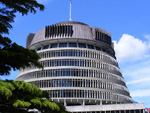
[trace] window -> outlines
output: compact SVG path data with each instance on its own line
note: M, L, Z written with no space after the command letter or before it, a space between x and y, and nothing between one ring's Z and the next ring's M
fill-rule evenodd
M57 44L53 44L52 43L51 48L57 48Z
M86 48L86 45L84 44L79 43L78 46L78 47L82 48Z
M47 45L42 48L44 49L48 49L49 47L49 45Z
M75 43L69 43L69 47L77 47L77 44Z
M41 47L37 49L37 51L41 50Z
M61 43L60 42L59 47L67 47L67 43Z
M100 50L100 47L96 47L96 50Z
M94 46L90 45L88 45L89 50L90 49L94 49Z
M50 26L46 26L45 29L45 38L47 38L53 36L51 37L55 36L54 37L59 35L60 36L64 37L67 36L71 36L72 38L73 32L73 26L69 25L65 25L57 26L54 25Z
M101 50L104 52L106 52L106 50L104 49Z

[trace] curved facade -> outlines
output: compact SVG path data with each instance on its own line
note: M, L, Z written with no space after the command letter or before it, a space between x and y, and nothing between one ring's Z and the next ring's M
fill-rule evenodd
M86 24L79 22L70 21L66 22L62 22L49 26L47 26L34 34L29 34L27 38L27 42L26 46L30 49L36 50L41 58L39 61L44 67L44 71L34 67L24 69L20 69L16 80L19 81L23 80L29 83L33 84L37 86L43 90L48 91L51 97L51 99L57 103L63 103L66 105L88 105L105 104L109 104L132 103L132 100L130 96L128 88L126 86L124 79L118 66L111 40L111 35L107 32L99 28L91 27Z

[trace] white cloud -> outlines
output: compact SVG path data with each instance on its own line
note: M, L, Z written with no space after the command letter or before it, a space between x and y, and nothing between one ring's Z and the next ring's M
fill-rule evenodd
M129 62L122 64L121 65L122 69L126 77L132 77L134 80L146 78L150 78L150 58L148 57L144 59L137 62L127 63Z
M136 61L145 57L146 57L146 56L148 52L149 47L150 49L149 45L149 42L148 41L146 42L143 41L137 38L136 38L133 36L127 34L123 34L119 41L117 42L118 41L114 41L114 47L116 52L117 60L120 62L131 62ZM147 38L150 38L147 36L150 36L150 35L146 35Z
M149 96L150 98L150 84L149 86L150 80L150 35L148 34L143 36L146 38L142 40L128 34L123 34L119 41L114 41L114 46L116 54L117 60L118 61L119 61L120 66L123 73L123 76L127 82L127 85L130 91L130 93L134 100L140 97L145 97Z
M145 37L145 38L149 40L150 43L150 35L148 34L147 34L143 36Z
M148 34L144 35L144 36L147 40L148 38L149 44L148 42L149 49L150 47L150 35Z
M145 88L145 87L150 89L150 84L149 86L150 80L150 60L148 57L147 59L141 60L135 63L134 62L132 63L125 63L120 65L124 65L124 67L122 69L123 75L125 78L128 87L132 88L133 89L141 89Z
M128 82L127 81L127 85L136 84L137 84L150 81L150 78L145 78L143 79L136 80Z
M141 90L135 90L130 92L131 96L134 97L144 97L149 96L150 98L150 89L143 89Z

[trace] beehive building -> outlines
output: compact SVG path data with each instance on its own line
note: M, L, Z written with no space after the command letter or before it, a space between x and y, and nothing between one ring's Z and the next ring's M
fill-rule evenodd
M93 108L98 108L97 112L112 111L117 110L116 103L119 107L122 105L129 110L128 105L132 108L131 111L142 113L144 112L144 104L137 104L137 109L135 106L129 92L124 79L118 66L118 63L116 59L112 41L111 40L111 36L108 32L96 27L91 27L84 23L73 21L68 21L66 22L60 22L46 27L38 31L34 34L29 33L27 40L26 47L30 49L36 50L41 58L39 61L44 67L44 71L34 67L24 69L20 69L20 70L16 79L18 82L23 80L29 83L33 84L37 86L43 90L49 92L52 100L57 103L61 103L65 105L72 112L95 112L91 106L96 106ZM108 105L110 106L111 110L107 109Z

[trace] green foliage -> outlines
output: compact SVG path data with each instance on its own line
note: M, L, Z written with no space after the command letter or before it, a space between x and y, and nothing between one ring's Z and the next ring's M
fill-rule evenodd
M7 97L7 99L12 96L12 90L14 90L14 88L12 84L7 82L2 82L4 81L0 80L0 93L2 96Z
M42 103L44 107L46 107L50 108L53 112L54 110L58 112L59 110L60 112L60 109L58 105L56 103L48 101L48 100L43 99L43 103Z
M12 96L12 92L7 88L3 86L0 86L0 94L3 96L7 97L7 99Z
M16 108L20 107L25 108L30 106L31 104L31 103L19 100L16 100L13 104L14 107Z
M26 15L30 12L32 13L36 13L36 8L40 8L41 11L44 10L44 6L41 4L40 4L35 0L1 0L0 3L2 4L3 8L0 8L0 19L1 17L0 28L3 28L1 29L0 29L0 33L9 33L9 28L13 28L12 27L10 23L14 22L15 14L17 12L21 13L22 15Z
M16 70L22 68L29 67L33 65L39 68L43 68L43 67L38 61L40 57L38 55L35 51L27 49L12 42L9 38L10 37L5 37L7 33L8 35L9 33L9 29L13 28L12 27L11 23L13 23L16 16L16 12L18 12L22 14L22 15L26 15L30 12L32 13L36 13L36 9L39 8L41 11L44 10L44 5L40 4L35 0L0 0L0 6L1 4L0 11L0 74L1 76L10 74L10 69ZM23 81L22 82L18 81L7 81L9 80L4 81L0 80L0 112L5 113L27 113L27 110L36 108L37 109L43 113L47 113L51 112L60 113L65 111L65 109L61 109L56 103L49 101L49 94L46 92L44 92L35 86L30 84Z
M11 109L12 109L16 110L12 112L18 111L19 112L23 110L23 111L27 111L29 109L33 109L35 108L44 113L54 112L57 113L66 113L65 108L63 105L58 105L55 103L50 101L49 98L49 94L46 92L44 92L40 89L34 85L27 83L23 81L12 81L14 80L8 81L9 80L4 81L0 80L0 109L4 108L8 110L11 113Z
M62 104L58 104L59 108L61 109L61 113L71 113L67 111L66 110L66 109L64 105Z
M36 99L32 99L31 102L35 105L33 106L37 106L41 108L42 104L41 100L38 98L34 98Z
M36 9L39 8L41 11L44 10L44 6L41 4L40 4L35 0L1 0L0 3L1 7L0 8L0 67L1 67L0 71L0 75L6 75L10 74L10 71L11 69L16 70L20 68L31 67L29 66L33 65L39 68L43 68L43 66L38 62L39 58L40 58L36 52L32 50L26 49L24 47L20 46L15 43L11 43L13 42L8 38L10 37L4 37L3 34L9 34L9 29L13 28L12 27L11 23L13 23L16 15L14 14L17 12L21 13L22 15L26 15L30 12L32 13L36 13Z
M21 82L18 81L14 83L17 87L18 86L19 91L20 90L23 90L30 93L30 95L35 95L39 96L42 95L43 91L42 93L42 90L41 90L34 85L30 84L27 84L27 83L23 81Z
M0 35L0 65L1 69L0 71L0 75L9 74L9 73L11 69L11 68L15 70L18 69L22 68L29 67L32 65L36 66L37 67L42 68L42 66L38 61L40 57L38 55L35 51L23 48L23 47L18 45L15 43L10 43L10 44L6 42L7 40L3 39L2 35L1 37ZM6 45L2 45L1 40L5 40L5 44Z

